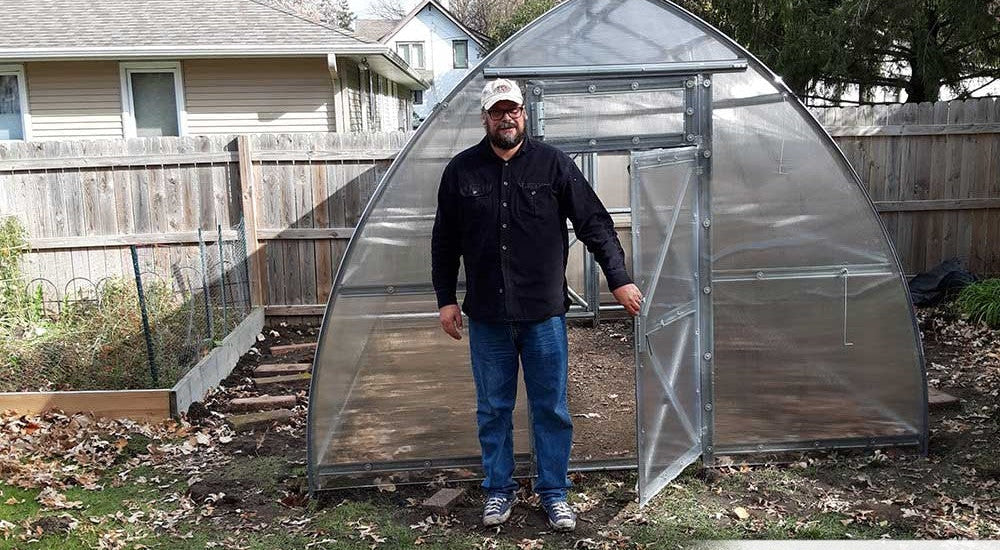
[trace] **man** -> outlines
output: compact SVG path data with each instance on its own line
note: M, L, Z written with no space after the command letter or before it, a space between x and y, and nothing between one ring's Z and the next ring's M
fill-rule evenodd
M486 135L480 143L460 153L447 165L441 180L432 243L432 275L443 330L455 339L461 339L462 316L457 304L456 289L460 258L464 259L467 286L463 309L468 317L472 367L477 393L477 421L485 478L482 485L488 495L482 521L488 527L506 522L516 501L512 436L512 412L515 402L519 359L529 403L538 469L533 489L540 497L552 529L573 531L577 518L566 500L568 465L572 440L572 424L567 405L566 390L568 358L565 315L570 305L565 276L569 245L566 219L572 222L576 236L594 253L618 302L632 315L637 315L643 297L626 272L624 252L614 230L613 220L570 157L549 145L526 138L522 92L514 82L500 78L485 85L481 98L481 115Z

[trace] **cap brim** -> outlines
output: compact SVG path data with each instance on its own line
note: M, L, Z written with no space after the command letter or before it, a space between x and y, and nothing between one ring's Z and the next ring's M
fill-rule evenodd
M488 110L497 103L501 101L510 101L519 105L523 104L523 98L520 94L508 93L506 94L501 94L492 97L482 104L482 108Z

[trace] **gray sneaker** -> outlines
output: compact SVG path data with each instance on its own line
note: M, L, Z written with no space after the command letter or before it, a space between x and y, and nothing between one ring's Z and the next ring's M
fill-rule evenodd
M507 521L517 500L516 493L505 494L493 494L487 498L484 508L482 521L483 525L488 527L499 525Z
M555 500L544 504L543 506L548 516L549 525L553 530L566 532L575 530L576 524L576 514L566 500Z

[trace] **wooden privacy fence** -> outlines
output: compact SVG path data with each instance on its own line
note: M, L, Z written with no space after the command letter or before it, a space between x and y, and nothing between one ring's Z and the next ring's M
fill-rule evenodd
M208 242L217 240L217 226L223 226L222 240L237 239L234 227L245 217L254 304L278 306L269 313L290 314L287 306L301 305L294 315L321 313L343 251L375 186L406 139L406 132L367 134L308 134L151 138L49 142L11 142L0 144L0 215L18 215L27 230L30 249L24 265L25 280L46 279L54 292L73 288L73 281L94 281L133 273L128 245L139 245L143 271L169 273L198 256L198 229L204 229Z
M973 272L982 275L1000 275L1000 102L993 98L964 101L817 109L812 110L834 138L864 182L895 244L906 272L912 274L929 269L944 259L961 257Z
M32 250L25 265L26 278L49 278L59 287L80 278L92 280L131 273L130 244L140 245L145 269L160 273L197 255L197 229L206 229L209 241L221 225L224 240L236 239L235 225L245 218L254 305L266 305L269 315L293 316L321 314L342 256L362 212L375 187L409 133L311 134L154 138L124 140L0 143L0 215L16 214L25 222ZM987 275L1000 273L1000 137L1000 101L982 100L813 110L841 146L867 186L910 275L923 270L955 255L967 259L973 272Z

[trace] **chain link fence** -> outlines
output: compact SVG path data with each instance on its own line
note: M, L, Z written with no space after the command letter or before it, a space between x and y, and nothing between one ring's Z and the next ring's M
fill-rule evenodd
M17 239L0 241L0 262L9 267L0 274L0 391L30 391L167 388L172 386L240 323L251 311L244 225L242 221L235 228L199 232L197 244L138 246L113 251L121 260L121 274L93 280L77 276L57 285L59 273L26 281L8 266L18 261ZM21 244L20 255L28 251Z

